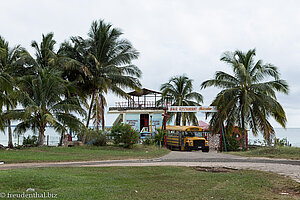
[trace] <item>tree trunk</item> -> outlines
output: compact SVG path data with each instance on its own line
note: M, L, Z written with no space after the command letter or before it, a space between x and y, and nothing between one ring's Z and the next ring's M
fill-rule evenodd
M176 114L175 125L180 126L181 114L182 113L177 112Z
M102 131L106 130L105 129L105 125L104 112L104 98L102 94L100 94L101 100L101 115L102 127Z
M64 138L64 133L65 135L64 131L62 131L60 139L58 146L62 146Z
M88 128L91 114L92 108L94 101L95 96L95 92L92 93L91 103L89 107L88 116L86 126L86 128Z
M242 117L241 121L242 119L242 149L245 150L246 150L245 134L245 125L244 114L242 113L241 117Z
M14 146L13 147L12 136L11 121L12 120L8 120L8 140L9 138L8 142L8 146L9 148L13 148Z
M90 119L92 108L94 102L95 94L95 90L92 94L91 102L89 108L88 116L86 126L87 130L88 128ZM84 132L82 140L83 144L85 144L86 140L86 132Z
M13 148L12 136L11 121L10 119L7 120L8 126L8 146L9 148ZM7 107L7 111L11 110L10 109L8 104ZM5 94L7 95L6 91Z
M44 145L44 138L45 126L41 127L41 129L39 130L38 143L39 148L40 147Z

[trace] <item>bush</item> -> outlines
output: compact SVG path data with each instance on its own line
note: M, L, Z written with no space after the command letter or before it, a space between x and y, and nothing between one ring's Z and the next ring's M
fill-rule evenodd
M164 142L166 134L167 134L166 131L165 131L161 129L157 129L157 133L154 138L155 143L159 145L160 146L164 146Z
M26 138L27 137L23 137L23 146L36 146L38 145L38 141L37 143L38 139L37 136L33 135L34 136L29 136Z
M143 140L142 144L145 145L153 145L154 144L154 140L153 140L149 138L145 138L147 139Z
M111 136L115 137L114 138L114 142L115 144L119 144L122 143L124 148L132 148L134 144L135 144L138 142L139 132L132 128L130 125L126 124L118 124L114 126L113 126L111 130Z
M106 140L106 136L103 134L99 133L92 141L92 144L95 146L105 146L107 142Z
M232 133L231 137L229 134L225 134L226 145L227 151L237 151L239 148L241 143L242 142L237 140L237 135L236 133ZM223 145L222 144L223 151L225 150L225 146Z
M290 144L288 140L286 139L288 138L279 139L281 138L275 138L275 146L290 146Z
M89 128L91 129L88 129L86 136L86 144L91 144L97 146L105 146L107 142L105 134L103 134L101 130L97 131L93 129ZM83 135L82 133L81 135Z

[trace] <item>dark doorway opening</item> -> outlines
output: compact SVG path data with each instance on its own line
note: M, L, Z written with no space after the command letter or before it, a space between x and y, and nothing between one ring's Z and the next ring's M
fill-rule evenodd
M149 130L149 114L141 114L140 117L140 131L145 127L147 127Z

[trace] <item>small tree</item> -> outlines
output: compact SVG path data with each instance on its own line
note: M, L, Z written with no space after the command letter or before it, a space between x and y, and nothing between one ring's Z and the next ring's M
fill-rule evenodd
M161 129L157 129L157 133L154 138L155 143L156 143L161 147L162 147L165 139L166 133L167 132Z
M114 138L114 143L117 144L123 143L123 147L128 148L132 148L134 144L135 144L138 142L139 132L132 128L130 125L126 124L118 124L114 126L113 126L111 130L111 134Z

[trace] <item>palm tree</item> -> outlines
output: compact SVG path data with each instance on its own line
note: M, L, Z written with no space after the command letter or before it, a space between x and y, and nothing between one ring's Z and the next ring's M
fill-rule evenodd
M83 116L85 112L81 107L80 103L77 98L73 97L65 99L64 97L67 92L68 84L61 76L61 72L54 69L46 68L44 69L38 69L34 75L24 75L19 81L19 87L21 92L20 103L23 107L23 109L16 109L8 114L11 118L17 119L21 122L16 126L15 131L17 134L21 134L30 129L35 133L38 133L38 145L42 146L44 142L44 133L47 126L53 126L57 132L67 132L65 125L75 131L80 131L84 125L81 122L73 113Z
M141 75L141 71L136 66L132 64L132 60L137 59L139 54L133 47L131 43L127 40L119 38L124 34L117 28L113 28L111 24L107 24L102 20L92 22L92 24L86 40L80 37L71 37L71 43L67 43L63 44L64 50L68 56L83 65L87 76L82 76L83 82L79 84L83 92L90 98L90 104L88 107L88 114L86 122L86 127L88 127L90 119L94 117L94 124L98 127L99 123L102 122L102 129L104 129L104 108L106 104L104 95L109 91L110 91L120 96L128 98L128 94L122 89L127 88L132 88L136 89L141 86L138 79Z
M162 95L163 99L167 98L173 102L171 106L198 106L203 102L203 98L202 95L196 92L193 92L193 83L192 85L193 80L184 75L180 75L182 76L178 76L172 77L169 81L169 82L162 84L160 90L162 91ZM195 125L199 124L198 123L198 119L197 121L196 113L184 113L177 112L176 115L175 121L175 125L180 125L181 122L183 126L187 124L187 122ZM171 119L175 116L175 113L170 113Z
M36 63L35 64L40 68L44 68L54 66L53 63L55 62L56 54L54 50L54 46L56 43L57 42L53 39L54 35L53 33L49 33L45 35L43 33L42 36L42 40L40 44L40 46L36 41L32 41L31 45L35 50L35 57L36 55L35 61Z
M262 60L254 61L254 56L257 54L254 48L246 53L239 51L231 52L227 52L222 56L221 60L230 65L233 71L232 75L228 73L220 71L216 71L214 79L208 80L202 83L201 88L205 88L210 86L214 86L222 89L213 101L212 105L217 106L218 112L213 114L211 120L211 126L212 130L217 131L220 126L220 123L224 122L226 123L226 127L231 128L236 124L242 128L243 146L245 150L245 135L246 129L251 128L253 132L256 136L260 130L264 137L268 142L274 134L274 129L268 120L271 115L282 127L285 127L287 119L284 110L276 98L276 91L288 94L288 85L286 81L281 79L277 67L271 64L263 64Z
M0 35L0 106L1 112L4 105L5 106L7 111L16 107L16 99L12 98L13 96L15 83L14 85L14 78L12 78L16 75L13 73L17 72L20 67L22 67L21 56L23 49L18 45L14 47L13 48L9 47L9 43L2 37ZM8 128L8 146L9 148L13 148L12 137L11 120L7 117L4 121ZM0 123L0 128L4 131L3 127L4 128L2 123Z
M35 132L39 132L38 142L40 146L43 145L44 136L44 132L47 125L55 126L53 127L63 135L66 131L65 125L77 132L82 124L72 113L73 112L83 115L85 113L82 109L79 102L80 102L76 95L74 95L74 84L67 80L63 80L63 70L68 63L66 58L57 54L54 49L55 41L53 38L53 32L42 36L42 42L39 44L34 40L31 45L35 50L35 59L26 51L23 52L22 57L25 63L27 74L18 79L19 94L20 103L23 105L24 109L16 110L12 112L7 112L9 117L23 121L17 125L15 132L19 134L22 133L28 129L31 129Z

